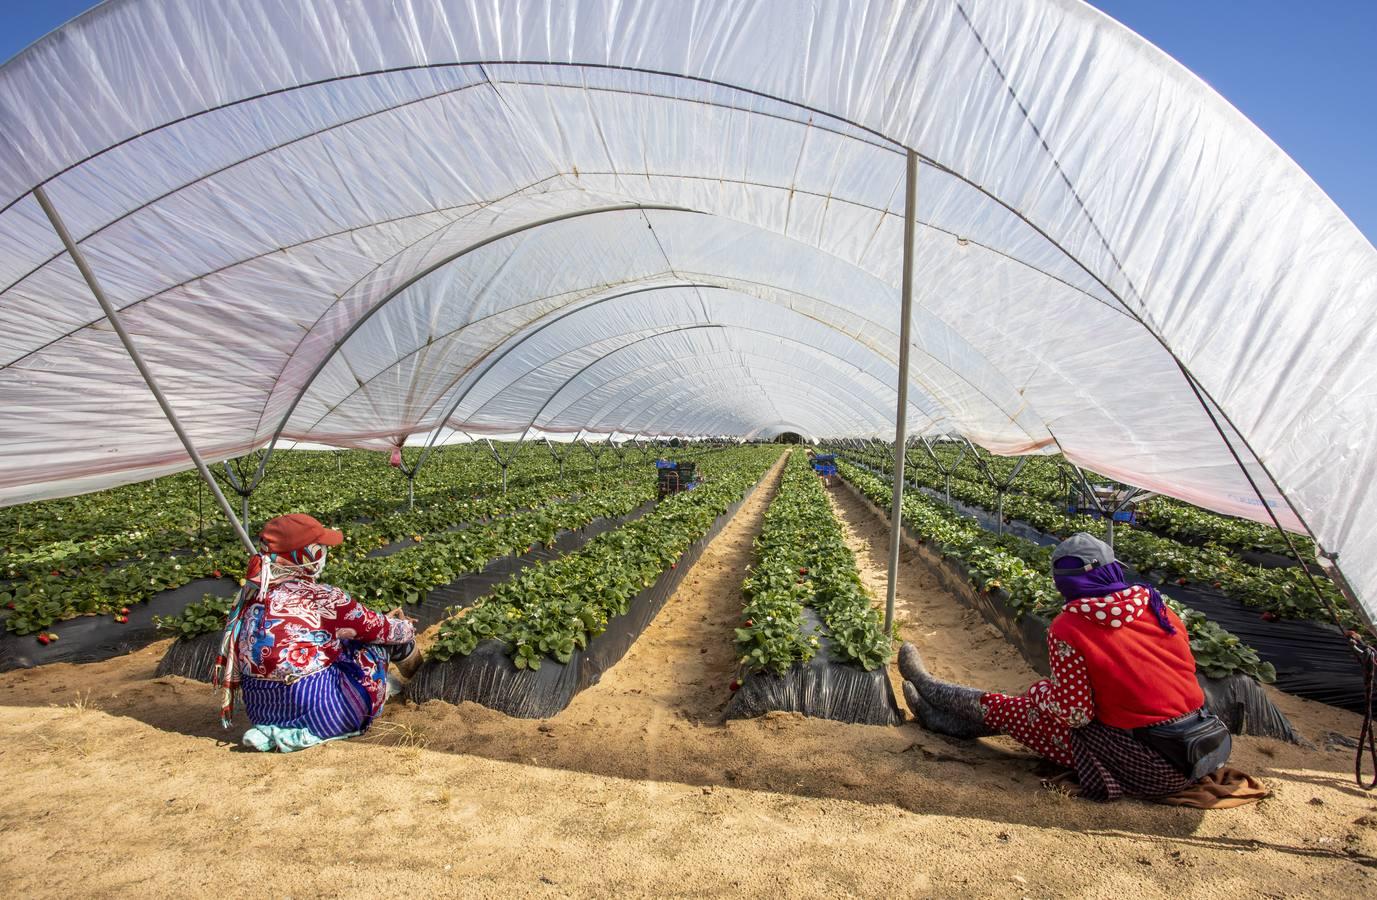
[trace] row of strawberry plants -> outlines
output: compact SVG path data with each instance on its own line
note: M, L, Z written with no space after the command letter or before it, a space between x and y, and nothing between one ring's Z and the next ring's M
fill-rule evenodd
M194 473L183 474L79 497L31 504L0 510L0 545L4 545L5 566L0 576L14 582L53 573L63 574L205 546L233 548L236 538L227 525L221 525L218 510L201 508L211 519L209 527L198 527L195 498L200 483ZM278 454L262 487L254 493L252 508L256 521L289 511L306 511L325 521L379 520L386 527L407 529L396 512L405 481L374 454L340 453L341 471L320 468L335 454L291 451ZM422 472L430 484L421 483L412 517L423 520L428 509L446 517L453 504L502 492L495 491L485 447L448 448L434 455ZM557 471L555 465L539 448L520 454L509 479L510 490L550 485ZM617 468L611 458L569 465L566 479Z
M853 556L821 484L801 454L791 455L779 488L766 513L761 532L755 543L755 562L743 586L745 623L734 632L742 663L750 671L786 672L795 664L809 661L817 652L818 638L802 636L803 606L815 608L831 644L832 656L870 671L888 663L893 645L884 631L882 619L861 582Z
M452 582L463 575L479 571L502 555L527 553L536 546L547 545L562 531L579 529L600 518L615 518L628 514L654 497L653 485L646 477L635 481L610 485L577 499L554 503L546 507L517 513L439 536L386 557L361 557L330 564L327 581L347 591L364 604L381 611L421 601L428 592ZM232 599L208 597L176 616L158 618L158 627L164 633L186 638L222 628Z
M549 492L550 484L624 469L624 460L610 454L595 456L566 448L563 466L540 445L527 444L518 449L498 444L500 452L513 455L506 493L499 489L498 469L485 445L450 446L434 452L416 480L415 512L400 516L397 511L405 495L405 479L386 464L386 454L361 451L285 451L277 454L261 487L253 495L251 510L256 523L283 512L306 511L324 521L377 520L379 534L389 540L414 532L424 533L427 512L453 522L453 504L495 496L498 501L527 487ZM202 486L194 472L181 474L85 495L0 509L0 585L45 577L61 577L96 568L211 548L233 555L237 545L234 533L220 518L207 494L197 498ZM681 456L707 452L703 445L675 449ZM404 455L414 465L421 451L412 448Z
M1232 552L1260 551L1291 557L1292 553L1286 539L1271 525L1211 512L1173 498L1155 497L1138 505L1139 527L1189 545L1216 545ZM949 471L954 464L953 479L981 486L989 486L981 465L991 468L997 478L1008 477L1016 460L996 456L980 448L967 448L963 456L958 448L948 444L936 444L934 452ZM1060 456L1035 457L1020 471L1011 492L1062 505L1068 499L1058 467ZM905 454L908 467L924 472L930 478L942 478L942 472L920 447ZM1304 560L1313 557L1314 545L1306 536L1292 534L1291 539ZM879 468L888 468L887 455L876 451L862 451L869 463ZM1093 481L1103 480L1088 471L1087 476Z
M149 553L126 565L93 565L83 569L50 572L19 581L0 592L0 606L4 606L6 629L23 635L39 631L58 621L80 615L118 613L134 604L145 601L161 591L178 588L195 580L243 570L246 558L240 545L223 529L217 542L208 541L190 553ZM399 513L368 524L346 523L340 526L348 539L335 555L336 562L347 563L362 559L367 552L398 537L410 536L419 544L428 535L459 523L478 521L523 509L564 502L571 496L596 492L624 481L628 476L612 468L565 480L546 480L503 494L467 495L420 510ZM400 558L395 565L407 564Z
M1220 545L1194 546L1139 528L1116 528L1115 549L1120 558L1141 572L1161 573L1161 577L1183 583L1194 582L1210 585L1230 598L1263 611L1264 617L1294 618L1330 621L1330 609L1337 609L1345 627L1358 627L1358 620L1336 588L1327 580L1318 581L1325 599L1317 598L1305 572L1299 568L1266 568L1248 563ZM1066 514L1058 502L1041 500L1026 494L1007 494L1004 501L1005 516L1023 521L1054 537L1064 537L1078 531L1097 533L1104 530L1104 523L1089 516ZM992 512L998 508L998 495L988 484L952 479L951 497ZM934 467L909 467L909 479L933 490L945 490L945 480Z
M199 522L218 519L218 512L195 472L182 473L92 493L0 509L0 548L39 553L51 542L58 553L64 540L92 541L98 537L136 532L146 535L164 532L195 533ZM251 511L256 518L284 510L307 509L331 516L383 514L405 497L406 481L387 465L387 454L363 451L291 451L278 452L269 463L265 479L252 496ZM474 488L491 479L492 464L485 460L485 446L447 447L433 455L418 480L418 496L450 487ZM247 469L254 457L229 462ZM233 502L238 499L227 485L223 489ZM544 465L534 454L530 460L537 466Z
M1019 617L1030 612L1050 618L1060 612L1063 601L1050 576L1050 551L1011 535L995 535L941 503L916 493L906 493L903 504L903 522L921 541L930 542L944 555L964 562L974 585L981 590L1001 589ZM1269 683L1275 680L1274 666L1261 660L1255 650L1197 612L1165 596L1186 625L1198 668L1209 677L1223 677L1239 672ZM840 466L843 476L874 504L883 509L888 507L892 496L888 481L845 461Z
M780 455L777 447L743 447L711 456L699 466L704 479L696 489L664 499L651 513L594 539L578 551L545 564L533 566L491 592L482 602L443 622L429 658L442 661L472 653L482 640L504 641L518 669L538 669L546 658L567 664L576 652L605 630L611 618L626 613L633 598L652 584L666 570L673 567L693 542L707 534L717 518L749 490Z

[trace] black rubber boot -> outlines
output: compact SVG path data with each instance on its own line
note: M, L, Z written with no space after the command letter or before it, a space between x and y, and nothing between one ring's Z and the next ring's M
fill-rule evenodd
M903 686L904 696L918 723L926 730L958 739L970 739L999 733L980 723L972 722L933 707L923 700L916 687L910 682L904 681Z
M921 725L928 730L958 738L970 738L993 735L999 732L983 723L984 714L979 701L985 691L942 681L934 677L927 671L917 650L913 645L906 643L900 648L899 667L905 679L903 691L908 705Z

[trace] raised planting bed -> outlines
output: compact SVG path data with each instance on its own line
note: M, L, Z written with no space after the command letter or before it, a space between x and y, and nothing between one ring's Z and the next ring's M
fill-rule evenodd
M1154 585L1246 643L1271 670L1267 680L1288 693L1359 712L1366 710L1364 679L1345 634L1331 622L1279 615L1276 610L1296 612L1298 605L1284 599L1308 594L1303 575L1295 566L1286 571L1239 562L1216 548L1179 548L1167 540L1145 532L1122 529L1116 533L1116 550L1133 580ZM1005 521L1004 531L1041 545L1052 546L1075 526L1097 534L1103 526L1087 519L1070 520L1048 506L1025 498L1006 503L1006 511L1032 515L1041 526L1060 529L1052 534L1017 518ZM989 497L965 484L953 490L952 508L992 532L997 528L993 512L979 503L992 503ZM940 493L922 483L910 485L939 501ZM957 496L966 496L978 505L962 502ZM1281 598L1269 603L1267 598L1274 594ZM873 476L880 474L864 466Z
M44 635L57 636L44 645L32 635L0 634L0 671L64 662L77 663L100 661L129 653L168 636L158 631L156 620L164 616L178 615L190 606L202 601L208 592L232 594L238 587L234 580L227 578L202 578L155 595L147 602L131 606L125 622L117 622L107 615L85 615L63 621L44 630Z
M69 636L57 623L97 616L112 616L117 624L124 608L139 618L139 605L201 580L244 571L245 553L227 525L209 524L200 534L195 526L196 481L176 476L81 497L0 509L0 615L6 632L29 636L38 645L57 633L60 643ZM255 509L267 513L302 511L343 528L348 541L331 556L335 571L386 545L394 551L458 524L538 509L628 482L626 474L604 469L557 480L545 460L522 460L521 486L504 493L484 493L472 477L474 460L435 459L438 469L461 483L418 495L423 505L400 512L376 476L388 470L351 467L343 471L309 471L320 464L286 451L272 470L289 476L286 483L267 482L255 496ZM369 491L383 496L364 501L359 495ZM158 602L157 614L168 615L167 603ZM72 634L94 627L85 621ZM190 519L184 504L192 499Z
M929 565L946 589L992 624L1019 650L1031 667L1043 675L1050 674L1045 640L1051 620L1062 604L1045 566L1037 570L1017 555L1019 538L994 536L930 499L905 494L903 538ZM1276 738L1296 743L1302 742L1284 715L1268 699L1254 673L1269 675L1270 668L1263 668L1253 651L1203 616L1168 599L1186 624L1199 668L1196 672L1211 711L1220 716L1234 733ZM843 465L846 486L877 516L889 520L881 504L887 504L891 489L884 481L852 466ZM1023 542L1034 551L1033 560L1048 551Z
M756 489L780 451L773 448L747 447L722 453L704 465L704 480L697 489L663 500L652 513L590 542L584 549L546 565L533 567L494 591L483 602L441 625L441 634L407 690L411 700L473 701L519 718L547 718L563 710L577 693L592 685L621 658L660 611L706 547Z
M455 610L471 606L490 591L530 566L547 562L579 549L595 537L646 514L654 505L647 501L628 513L595 519L580 527L562 530L547 542L527 549L524 553L511 552L490 560L479 570L465 573L447 583L425 592L419 602L407 604L407 613L416 619L418 631L452 615ZM213 599L189 608L179 618L164 621L164 632L177 629L181 636L170 646L158 666L157 675L177 675L208 682L217 655L227 613L233 597ZM380 608L386 606L375 594L371 605Z
M779 489L766 513L751 572L743 585L745 604L735 639L743 668L726 711L726 718L750 718L772 711L788 711L853 723L892 725L903 720L885 669L893 648L879 612L861 583L855 562L820 480L800 454L789 459Z
M1360 620L1328 578L1320 578L1318 583L1326 599L1322 602L1317 598L1301 565L1278 566L1279 557L1273 554L1259 558L1255 547L1200 542L1200 536L1210 530L1188 530L1186 541L1138 527L1116 528L1115 550L1121 560L1142 572L1160 572L1164 580L1185 580L1209 585L1233 600L1280 618L1329 622L1331 606L1337 610L1346 627L1360 627ZM1015 527L1032 529L1051 537L1082 531L1097 533L1104 530L1104 523L1092 517L1066 514L1065 504L1058 499L1015 492L1005 495L1004 513ZM1254 535L1267 532L1264 526L1218 516L1175 501L1158 498L1149 502L1157 512L1151 521L1159 521L1168 509L1183 522L1221 523L1215 530L1223 534L1240 531ZM997 492L989 485L953 477L950 484L952 498L983 509L986 517L999 505ZM947 487L943 475L923 465L909 468L909 480L931 491ZM1313 552L1312 544L1296 536L1300 552ZM1272 542L1280 539L1273 531Z

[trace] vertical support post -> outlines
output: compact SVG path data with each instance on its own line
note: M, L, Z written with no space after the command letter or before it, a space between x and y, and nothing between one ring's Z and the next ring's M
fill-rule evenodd
M896 596L899 553L901 543L904 458L907 440L907 425L906 421L911 331L918 160L916 152L910 149L907 153L906 164L903 263L902 271L898 387L894 454L896 475L893 479L893 495L884 626L887 635L892 631Z
M78 246L74 242L61 218L49 199L42 185L33 188L32 193L46 215L130 357L195 466L201 477L210 488L216 500L248 553L253 556L257 551L256 546L215 481L213 476L183 427L124 326L118 314L108 299Z

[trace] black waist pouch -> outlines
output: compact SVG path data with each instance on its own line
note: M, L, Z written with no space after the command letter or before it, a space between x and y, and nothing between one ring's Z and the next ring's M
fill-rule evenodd
M1157 752L1193 782L1214 772L1226 763L1231 751L1231 736L1225 724L1217 717L1202 708L1179 718L1157 725L1134 729L1133 733L1140 742Z

